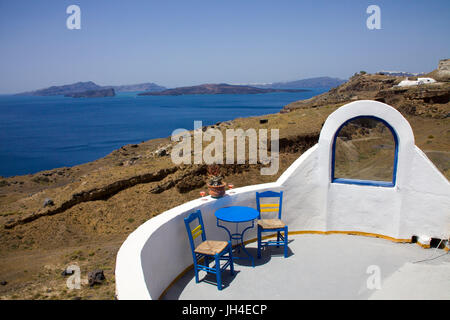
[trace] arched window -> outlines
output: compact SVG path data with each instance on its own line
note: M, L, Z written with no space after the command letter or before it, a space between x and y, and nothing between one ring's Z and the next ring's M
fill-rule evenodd
M360 116L348 120L339 127L334 137L332 155L332 183L339 183L391 187L395 186L398 150L398 141L396 133L390 125L382 119L371 116Z

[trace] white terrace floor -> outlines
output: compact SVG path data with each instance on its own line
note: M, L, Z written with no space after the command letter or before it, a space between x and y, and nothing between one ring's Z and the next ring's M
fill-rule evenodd
M195 284L193 269L189 271L169 289L163 299L315 299L450 299L450 254L444 250L424 249L415 244L407 244L395 243L384 239L346 235L319 235L306 234L290 236L290 256L285 259L282 255L282 249L271 247L264 252L261 259L255 259L255 269L245 260L235 261L235 276L231 277L228 270L223 273L224 288L220 292L215 285L215 276L200 271L201 283ZM378 269L381 281L381 289L376 289L371 286ZM248 251L256 257L256 243L247 244ZM431 257L428 261L417 262Z

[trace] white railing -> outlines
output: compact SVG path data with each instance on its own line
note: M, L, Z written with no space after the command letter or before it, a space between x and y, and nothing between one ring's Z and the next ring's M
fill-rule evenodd
M167 211L153 218L142 225L129 236L118 252L116 266L116 294L119 299L158 299L167 287L187 268L193 264L191 252L183 219L189 214L199 209L201 210L206 232L207 238L215 240L228 240L228 234L222 229L217 227L214 211L225 206L236 205L248 206L256 208L255 197L255 191L274 190L279 189L275 183L270 183L229 190L225 196L219 199L214 199L209 196L191 201ZM256 238L256 233L254 229L245 233L245 239Z

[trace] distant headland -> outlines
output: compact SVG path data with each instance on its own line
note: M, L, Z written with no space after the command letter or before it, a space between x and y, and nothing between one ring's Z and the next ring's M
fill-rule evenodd
M112 87L107 89L89 90L81 92L69 93L64 95L65 97L82 98L106 97L111 97L115 96L115 91Z
M285 89L259 88L251 86L243 85L217 84L203 84L201 85L184 87L180 87L172 89L168 89L163 91L153 92L146 92L140 93L137 95L145 96L149 95L156 96L165 96L192 95L197 94L201 95L208 94L258 94L276 92L299 92L310 91L306 89Z
M299 80L284 82L277 82L266 84L253 84L253 86L260 88L285 89L311 88L332 88L337 87L347 81L347 80L325 76L323 77L316 77L303 79Z

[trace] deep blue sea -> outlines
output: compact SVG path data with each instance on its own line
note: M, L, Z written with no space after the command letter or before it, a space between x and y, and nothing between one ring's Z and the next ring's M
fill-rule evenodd
M135 93L119 93L115 97L95 98L71 98L60 96L43 97L0 95L0 175L4 177L27 174L58 167L71 166L95 160L104 156L126 144L135 143L154 138L168 137L177 128L193 129L194 120L201 120L205 126L221 121L231 120L236 118L276 113L285 105L296 100L306 99L329 90L326 88L317 88L307 92L236 95L139 96Z

